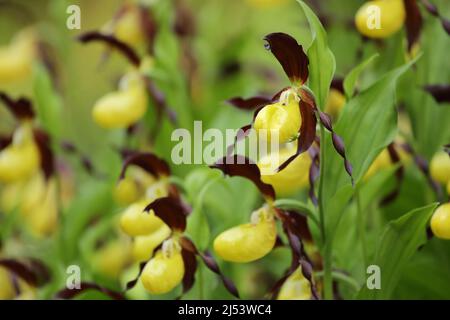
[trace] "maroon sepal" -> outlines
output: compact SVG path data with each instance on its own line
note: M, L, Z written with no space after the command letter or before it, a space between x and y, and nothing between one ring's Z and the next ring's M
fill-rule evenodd
M231 105L239 109L246 110L253 110L264 106L272 102L273 100L274 99L262 96L254 96L256 97L246 98L246 99L239 97L235 97L228 100L226 102Z
M33 132L34 139L39 151L41 160L41 169L44 175L47 180L52 177L55 172L55 162L54 155L52 150L50 136L42 130L38 129L34 129Z
M425 91L432 95L436 102L439 103L450 103L450 85L448 84L436 84L432 85L427 85L423 87Z
M179 199L171 197L165 197L163 198L159 198L150 203L144 210L146 212L150 212L150 210L153 210L156 216L157 216L167 224L171 229L183 232L186 228L186 218L190 211L190 209Z
M307 56L304 52L302 46L298 44L296 40L288 34L282 33L272 33L264 37L267 42L266 48L272 52L280 64L292 83L301 85L305 83L308 77L308 68L309 60Z
M34 118L35 114L34 115L33 107L31 101L21 96L18 100L15 100L3 92L0 92L0 100L5 104L9 111L13 114L15 118L20 120L25 119L30 119Z
M123 154L125 158L119 178L119 179L123 179L129 166L134 165L139 167L143 169L152 175L157 178L170 175L170 168L166 161L160 158L153 153L143 152L137 152L129 150L124 150Z
M419 39L423 23L421 13L417 4L417 0L404 0L404 4L406 13L406 19L405 23L408 43L408 51L412 51L411 50L413 46Z
M259 169L257 165L247 158L243 156L239 155L230 155L218 160L216 163L209 167L214 168L221 170L224 174L232 177L234 176L238 176L246 178L255 184L256 186L264 196L271 199L275 199L275 192L272 186L263 182L261 179L261 174Z
M394 190L385 196L381 201L381 205L386 205L390 203L396 199L400 192L400 190L404 175L404 167L402 163L401 164L401 160L400 156L395 147L395 143L393 141L388 147L388 151L390 159L393 164L397 164L399 165L395 173L396 177L396 184Z
M48 267L38 260L33 258L29 258L21 260L11 259L5 258L0 260L0 266L6 269L21 279L25 281L30 285L34 287L40 287L46 284L50 281L51 277Z
M58 299L71 299L84 292L88 290L93 290L101 292L108 296L114 300L124 300L126 299L122 293L111 290L94 283L88 282L81 282L80 285L80 289L74 288L72 289L66 288L56 293L55 298Z
M138 66L140 65L140 58L132 48L112 35L103 34L97 31L93 31L84 33L78 37L78 40L83 43L96 42L103 42L116 49L124 55L133 65Z

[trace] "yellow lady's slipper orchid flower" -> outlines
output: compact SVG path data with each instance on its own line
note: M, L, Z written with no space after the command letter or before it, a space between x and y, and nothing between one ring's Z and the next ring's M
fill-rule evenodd
M148 213L144 211L145 207L152 201L144 200L139 202L132 204L125 210L121 217L120 222L121 227L124 232L131 236L147 235L157 230L163 226L164 222L151 211Z
M340 91L333 88L331 88L329 93L328 98L326 103L325 112L331 115L333 119L337 119L338 118L340 113L346 102L346 98L345 97Z
M31 29L26 29L17 34L17 35L8 46L0 47L0 84L9 84L22 81L31 75L33 62L36 56L36 51L35 36Z
M264 183L272 185L275 190L277 195L284 195L284 196L292 194L308 184L309 170L311 163L311 158L308 153L302 153L285 168L282 171L275 173L276 169L291 156L295 154L296 150L296 146L291 143L284 147L276 154L270 154L260 159L258 166L262 174L261 179Z
M447 189L447 194L450 195L450 179L447 184L446 191Z
M25 179L31 176L39 168L40 162L40 156L38 148L35 143L33 137L32 129L30 123L24 123L15 131L12 143L4 149L0 151L0 182L5 182L9 183Z
M268 207L264 206L252 214L251 223L243 224L227 230L218 235L214 242L214 249L216 253L226 261L242 263L250 262L261 258L268 254L273 248L275 244L277 235L275 222L272 210Z
M446 203L439 206L433 214L432 218L430 223L433 234L437 237L443 239L450 240L450 203Z
M372 164L371 164L364 177L364 179L368 179L374 175L381 170L385 169L391 166L392 164L391 159L389 155L388 149L384 149L375 159Z
M301 116L298 101L291 94L285 99L280 99L280 102L268 105L264 107L258 112L253 125L259 136L261 134L265 134L268 141L272 141L275 131L278 135L279 143L282 144L294 140L298 135L301 124Z
M449 183L450 179L450 157L447 153L442 151L435 154L430 163L430 172L433 179L445 185L445 184Z
M132 251L135 262L140 262L147 261L152 256L154 249L166 239L168 238L171 233L171 229L165 224L155 231L147 235L139 236L135 237L132 246Z
M276 300L312 300L311 286L310 282L304 277L299 267L288 278L282 286Z
M387 38L401 29L404 23L406 15L403 0L373 0L365 3L357 12L355 18L355 23L358 30L361 34L370 38Z
M148 100L145 83L140 74L134 72L126 75L121 81L119 91L106 94L95 103L92 113L95 122L100 126L104 128L125 128L135 123L143 117L147 109Z
M128 241L124 241L124 239L117 239L110 242L96 252L93 257L93 265L95 270L100 273L112 279L117 278L124 269L131 263L130 244Z
M181 252L181 248L177 241L173 239L164 241L162 249L158 250L155 255L146 265L143 270L141 277L141 281L147 291L153 294L163 294L168 292L175 288L182 281L185 272L185 268Z

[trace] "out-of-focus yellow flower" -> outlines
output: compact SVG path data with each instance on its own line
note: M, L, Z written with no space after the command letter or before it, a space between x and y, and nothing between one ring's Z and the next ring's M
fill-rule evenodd
M158 250L155 255L146 265L143 270L141 277L141 281L147 291L153 294L163 294L170 291L180 284L184 276L185 268L181 253L181 248L177 241L171 238L163 242L162 249Z
M433 214L432 218L430 223L433 234L437 237L443 239L450 240L450 203L446 203L439 206Z
M166 239L168 238L171 233L171 229L165 224L155 231L147 235L139 236L135 237L133 241L132 249L133 257L136 262L140 262L147 261L152 256L154 249Z
M355 23L358 30L361 34L370 38L387 38L401 29L404 23L406 15L403 0L375 0L366 2L357 12L355 18Z
M276 300L311 300L312 298L311 285L309 281L304 277L299 267L293 274L291 274L282 286Z
M125 241L124 239L117 239L108 243L97 251L95 253L93 257L93 266L96 271L101 274L113 279L117 278L120 274L131 262L130 245L129 241Z
M256 8L268 8L285 4L288 1L284 0L247 0L248 4Z
M40 163L40 156L38 148L35 143L33 136L31 124L25 121L15 132L14 134L12 143L4 149L0 151L0 182L10 183L28 178L38 170Z
M145 42L145 34L143 30L143 25L141 21L141 14L138 7L135 5L128 5L125 12L121 15L115 23L113 32L115 37L121 41L131 46L138 46Z
M291 156L295 154L296 150L295 144L289 144L284 147L276 154L270 154L262 158L257 162L261 173L261 180L265 183L272 185L275 190L277 195L284 195L284 196L292 194L308 184L309 169L311 164L311 159L308 153L303 153L298 156L285 168L279 172L275 173L277 168Z
M279 144L282 144L294 140L298 135L301 124L301 116L299 107L299 103L294 97L294 95L290 95L285 99L280 99L280 102L268 105L262 108L258 113L254 121L253 126L258 134L258 137L265 136L269 142L274 138L276 133L278 133Z
M388 149L384 149L377 157L370 166L365 175L363 180L366 180L370 178L380 171L386 169L390 167L394 164L391 159ZM404 148L396 148L397 153L400 159L403 164L408 164L411 159L411 155L402 149Z
M25 29L16 35L9 45L0 48L0 84L10 84L22 81L29 77L32 73L32 69L33 61L36 56L36 38L34 32L30 29Z
M331 88L329 93L328 98L326 103L325 112L331 115L333 119L337 119L338 118L340 113L346 102L346 98L345 97L340 91L333 88Z
M441 152L436 153L433 157L430 163L430 172L433 179L445 185L445 184L449 183L450 179L450 156L445 152L441 151Z
M150 212L144 212L145 207L150 203L147 199L139 202L131 204L123 213L120 220L120 225L123 231L129 235L134 236L147 235L157 230L162 227L164 223L159 217L155 216L155 215L152 209Z
M273 210L267 206L265 206L252 213L251 223L243 224L227 230L218 235L214 242L214 250L220 257L227 261L242 263L250 262L261 258L268 254L274 247L276 240L276 228Z
M447 194L450 195L450 179L449 182L447 184L446 191L447 189Z
M0 266L0 300L9 300L13 299L20 300L30 300L35 298L35 289L23 280L17 277L14 280L16 284L13 283L13 275L6 269Z
M147 109L148 98L147 95L145 81L138 72L131 72L124 77L121 81L119 91L106 94L95 103L92 113L95 122L100 126L104 128L126 128L140 120L144 115Z
M121 205L124 205L132 203L138 200L139 196L139 192L138 187L135 181L131 178L125 177L125 178L119 181L114 190L114 198L117 203Z

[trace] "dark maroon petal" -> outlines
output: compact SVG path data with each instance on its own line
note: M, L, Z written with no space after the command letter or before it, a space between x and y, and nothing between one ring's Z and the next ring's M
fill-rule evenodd
M8 135L8 136L5 135L3 136L4 135L0 136L0 150L2 150L12 143L12 135Z
M251 132L250 130L252 127L251 123L250 125L246 125L239 129L238 130L234 139L234 143L228 146L227 149L227 156L232 156L234 153L235 147L237 143L238 142L242 140L246 137L249 136L247 135Z
M195 281L195 274L197 267L197 265L196 254L188 250L184 249L182 249L182 256L185 269L185 273L182 281L183 287L183 294L187 293L192 287Z
M34 139L40 153L41 163L41 169L43 172L46 179L49 179L55 172L55 161L53 152L51 146L50 136L43 131L38 129L34 129L33 132Z
M137 152L127 150L124 154L126 157L123 164L119 179L123 179L129 166L134 165L139 167L143 169L152 175L158 178L162 176L170 176L170 168L166 161L151 153Z
M107 35L96 31L90 31L92 32L87 32L79 36L78 40L83 43L96 42L103 42L118 50L120 52L135 66L139 66L140 62L140 58L133 49L123 42L119 40L115 37L111 35Z
M309 155L311 158L311 164L309 172L309 182L310 186L309 191L309 196L313 204L316 206L318 205L318 200L315 194L315 183L317 180L319 176L320 172L320 152L319 147L314 147L314 146L308 149Z
M287 167L297 156L306 151L307 151L315 140L316 136L316 124L317 122L315 112L315 105L310 104L310 100L304 100L302 99L299 104L302 122L299 132L299 137L297 141L297 150L295 154L282 163L277 170L280 171Z
M417 0L404 0L405 9L406 13L406 23L405 21L408 44L408 49L410 52L414 44L418 41L422 27L422 17L419 8L417 4Z
M168 119L173 123L171 124L177 125L177 115L175 111L167 105L166 98L163 92L157 88L157 87L151 79L147 77L145 77L145 78L147 85L147 90L150 97L154 102L158 112L162 115L164 112L168 117Z
M427 85L423 87L425 91L432 95L436 102L439 103L449 103L450 101L450 85L446 84L436 84L434 85Z
M421 0L421 2L422 4L429 13L437 17L439 16L438 10L436 6L428 1L429 0Z
M157 32L157 25L155 20L151 12L147 7L143 5L139 5L139 10L141 26L144 33L147 41L148 53L153 54L154 52L154 45Z
M229 279L223 275L217 263L214 259L212 255L210 255L208 251L204 253L199 253L200 256L205 264L210 270L218 275L222 281L226 289L234 296L239 299L239 294L237 289L233 282Z
M195 35L197 29L194 15L190 8L182 1L175 1L175 17L174 30L177 35L182 38L185 37L190 37Z
M334 77L331 83L331 85L330 87L342 93L344 93L343 80L343 78L341 77Z
M261 181L261 174L259 169L257 165L247 158L243 156L237 155L231 155L218 160L214 165L209 167L214 168L221 170L224 174L232 177L234 176L238 176L246 178L253 182L263 195L272 199L275 199L275 192L272 186Z
M293 227L297 234L299 235L300 239L310 242L312 242L313 238L308 225L306 215L295 211L289 210L288 212L287 210L287 215L290 219Z
M156 216L163 220L172 230L184 231L186 228L186 218L189 212L187 207L178 199L171 197L166 197L157 199L148 205L143 211L150 212L148 211L153 210Z
M3 92L0 92L0 99L6 106L11 113L18 119L26 119L33 118L35 114L34 115L33 107L30 101L31 100L25 99L27 98L22 97L17 100L15 100Z
M260 107L264 106L270 103L273 99L261 96L256 96L249 98L245 99L240 97L235 97L228 100L227 99L227 103L237 108L245 110L253 110Z
M58 299L71 299L84 292L88 290L93 290L101 292L115 300L125 300L124 294L103 287L97 284L88 282L82 282L80 285L80 289L75 288L73 289L66 288L56 293L55 298Z
M304 52L302 46L298 44L296 40L288 34L282 33L271 33L264 38L267 42L267 47L274 55L281 65L292 83L300 84L304 84L308 77L308 67L309 61L307 56Z
M39 287L44 285L48 283L51 277L49 269L41 262L36 259L25 259L21 261L13 259L0 259L0 266L1 266L28 283L29 284L34 287Z

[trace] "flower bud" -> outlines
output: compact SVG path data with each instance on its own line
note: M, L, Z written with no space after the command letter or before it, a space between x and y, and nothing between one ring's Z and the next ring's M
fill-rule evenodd
M9 183L25 179L29 177L38 170L40 163L40 156L39 151L33 139L31 128L28 124L24 124L14 133L13 142L0 152L0 182L5 182Z
M250 262L261 258L268 254L274 247L276 240L276 227L272 211L268 207L264 207L252 213L252 223L243 224L227 230L218 235L214 242L214 250L221 258L227 261L242 263Z
M106 94L95 103L92 113L95 122L100 126L104 128L126 128L140 120L144 115L147 109L148 98L144 82L138 74L131 73L125 77L122 81L121 89L119 91Z
M130 205L123 213L120 220L120 226L124 232L131 236L147 235L157 230L163 226L164 222L158 217L154 213L152 209L150 212L144 212L145 207L152 201L144 200Z
M450 179L450 156L446 153L442 151L435 154L431 161L430 166L430 172L433 179L443 184L445 184L449 183Z
M308 153L303 153L298 156L285 168L281 172L276 172L276 169L291 156L296 153L296 146L293 144L288 144L275 154L270 154L260 159L257 164L261 173L261 179L264 183L272 185L277 195L291 195L308 184L309 170L311 163L311 158Z
M330 90L326 104L325 111L326 113L330 114L333 119L337 119L346 102L345 96L339 91L335 89L330 89Z
M117 239L110 242L101 248L94 254L93 259L93 266L96 271L101 274L112 279L119 277L120 273L130 264L131 260L130 250L130 246L129 242L122 239Z
M387 38L401 29L404 23L406 15L403 0L375 0L366 2L356 13L355 20L356 27L361 34L370 38Z
M288 278L282 286L280 290L278 295L277 300L311 300L312 298L311 287L310 283L303 275L299 267Z
M154 257L147 263L142 272L141 280L146 290L153 294L163 294L170 291L180 284L184 276L185 268L181 253L181 249L178 243L171 238L163 243L163 248L157 251Z
M279 144L282 144L294 140L298 135L301 124L301 117L298 100L290 96L288 99L263 107L258 113L254 121L253 126L257 132L259 137L264 134L267 141L272 141L274 138L274 132L278 133Z
M0 84L9 84L22 81L30 76L31 77L33 61L35 59L36 53L35 38L34 34L30 29L26 29L18 34L12 41L10 45L5 47L0 47Z
M138 187L136 183L133 179L127 177L117 182L119 183L115 186L114 193L114 198L117 203L121 205L125 205L130 204L138 200L139 196L139 192Z
M155 231L147 235L139 236L135 237L133 242L132 249L133 257L136 262L140 262L147 261L152 256L154 249L166 239L168 238L171 233L171 229L166 225L164 225Z
M433 234L438 238L450 240L450 203L446 203L439 206L433 214L432 218L430 223Z

